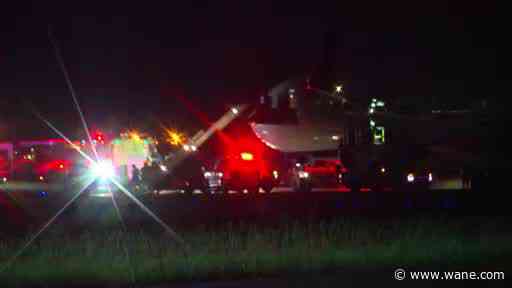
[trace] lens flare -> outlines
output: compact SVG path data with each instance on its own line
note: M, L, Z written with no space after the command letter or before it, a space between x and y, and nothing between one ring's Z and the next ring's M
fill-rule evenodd
M101 160L93 164L91 170L93 176L102 180L110 179L114 177L115 177L115 169L111 161L105 160Z

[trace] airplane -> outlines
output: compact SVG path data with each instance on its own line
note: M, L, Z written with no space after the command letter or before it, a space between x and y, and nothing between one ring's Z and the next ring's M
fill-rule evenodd
M261 98L255 112L249 121L253 131L259 139L269 147L289 155L297 161L305 157L314 158L327 156L341 161L342 165L349 166L347 178L355 181L345 181L349 186L360 187L363 178L369 182L369 178L355 175L367 175L370 169L368 163L379 163L373 168L383 171L389 170L397 172L396 176L408 182L415 176L418 180L417 170L422 170L423 178L432 181L431 169L447 174L457 174L463 166L482 166L481 162L485 162L485 157L481 152L485 150L486 116L468 111L433 111L429 113L411 115L392 112L383 101L373 99L368 103L345 98L343 85L340 85L332 92L313 87L307 77L298 77L281 83L271 90L267 96Z

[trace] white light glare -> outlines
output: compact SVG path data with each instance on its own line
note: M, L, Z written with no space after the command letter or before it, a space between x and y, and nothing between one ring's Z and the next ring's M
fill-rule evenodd
M428 181L431 182L433 181L433 176L431 172L429 172L428 175Z
M160 167L161 171L166 172L168 171L167 167L164 165L160 165Z
M413 173L409 173L407 176L407 181L410 183L414 182L414 180L415 178Z
M101 160L93 164L92 169L93 176L97 178L104 179L110 179L114 177L115 175L115 170L113 165L111 161L105 160Z
M187 152L193 152L197 150L197 147L195 145L189 144L185 144L184 146L183 144L183 149Z
M309 173L304 171L299 171L298 174L299 178L304 178L302 179L309 178Z
M234 108L231 108L232 113L236 115L240 112L239 111L236 107L232 107Z

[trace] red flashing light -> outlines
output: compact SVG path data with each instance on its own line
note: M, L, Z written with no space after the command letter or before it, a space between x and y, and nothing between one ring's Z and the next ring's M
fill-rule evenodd
M242 160L248 161L252 161L254 158L253 154L248 152L242 152L240 155Z
M104 139L103 133L99 132L96 132L94 136L94 140L96 140L96 142L103 144L104 144L105 137Z

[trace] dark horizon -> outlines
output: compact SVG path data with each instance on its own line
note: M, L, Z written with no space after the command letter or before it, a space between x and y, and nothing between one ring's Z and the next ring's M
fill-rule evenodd
M79 99L91 126L101 126L115 117L123 123L159 119L185 129L196 129L200 122L182 101L209 117L216 117L232 103L254 101L273 86L291 76L310 74L322 88L338 80L346 83L348 96L364 98L374 97L421 107L433 104L444 107L467 106L486 98L491 101L497 97L497 73L496 6L487 2L484 7L455 2L430 3L428 7L416 7L412 4L381 4L370 9L352 4L301 4L283 1L279 4L264 1L257 4L239 3L229 1L206 5L170 4L154 7L71 4L64 6L35 5L5 9L2 26L4 38L0 47L2 81L0 87L2 120L12 125L13 121L35 119L24 103L29 102L67 132L79 127L78 117L72 105L72 100L48 37L48 26L52 29Z

